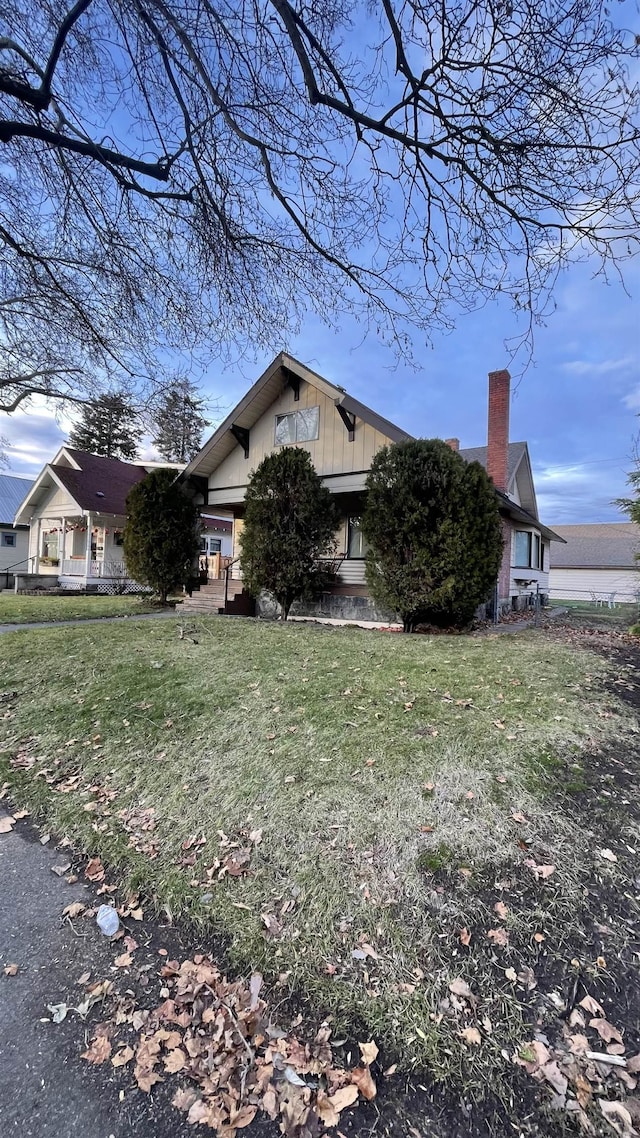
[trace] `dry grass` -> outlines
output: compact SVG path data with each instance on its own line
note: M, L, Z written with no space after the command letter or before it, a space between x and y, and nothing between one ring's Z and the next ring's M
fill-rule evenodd
M0 773L13 784L15 795L88 852L102 855L124 882L205 930L227 935L231 961L240 969L255 967L317 1011L331 1010L346 1030L360 1024L406 1064L428 1065L436 1076L481 1088L500 1060L501 1048L523 1037L522 993L505 976L506 967L536 966L542 950L532 935L537 929L560 942L580 895L582 875L593 860L589 839L566 804L595 748L632 730L627 713L601 689L608 666L598 657L547 641L542 634L477 638L432 638L210 618L193 625L195 642L177 637L180 621L14 634L3 641L3 687L17 692L1 725ZM465 976L480 999L472 1021L483 1024L483 1048L470 1048L459 1035L472 1013L449 1002L449 981ZM120 810L154 810L155 830L138 834L137 843L157 841L157 858L131 847ZM229 857L228 840L252 849L249 874L238 878L205 871ZM501 950L490 946L485 932L499 925L507 929L511 943ZM202 834L196 865L185 865L183 844ZM556 866L549 879L536 881L525 859ZM265 919L277 918L281 934L268 936ZM29 771L13 765L16 755L35 760ZM510 909L503 921L492 908L502 898ZM469 950L458 941L463 926L473 933ZM258 845L247 835L262 831Z

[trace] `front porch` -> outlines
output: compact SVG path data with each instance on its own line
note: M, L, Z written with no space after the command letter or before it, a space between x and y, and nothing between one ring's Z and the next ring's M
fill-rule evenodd
M103 515L90 513L82 515L38 518L32 528L31 547L31 573L39 578L55 577L59 588L108 594L139 592L141 587L129 576L123 554L122 545L125 518L115 517L107 519Z

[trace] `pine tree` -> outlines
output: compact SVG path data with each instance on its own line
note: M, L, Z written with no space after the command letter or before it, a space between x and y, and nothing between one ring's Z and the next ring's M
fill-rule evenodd
M323 485L306 450L293 447L284 447L265 458L250 477L245 499L246 509L241 540L243 579L249 591L256 596L263 590L270 592L282 607L282 618L286 620L294 600L310 598L322 590L323 572L318 559L332 554L339 517L333 497Z
M200 448L203 430L209 424L201 412L205 401L197 397L197 388L184 376L175 382L165 393L158 404L155 416L155 434L153 442L162 457L169 462L187 463L197 454Z
M69 437L69 445L79 450L106 457L130 461L136 458L139 430L136 413L122 392L110 392L98 396L95 401L84 405L80 421L71 431Z
M467 463L441 440L411 440L385 447L375 455L367 479L367 500L361 528L369 546L366 567L367 581L376 600L400 614L406 632L414 631L418 623L462 627L470 621L478 606L490 598L497 578L502 554L502 533L495 488L480 463Z
M148 585L157 593L164 604L170 591L187 583L193 572L193 564L199 549L199 512L176 480L176 472L165 469L155 469L133 488L127 497L127 517L123 538L124 556L130 576L139 583Z

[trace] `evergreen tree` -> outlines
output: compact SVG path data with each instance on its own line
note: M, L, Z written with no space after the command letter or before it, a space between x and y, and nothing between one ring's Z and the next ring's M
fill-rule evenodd
M105 457L130 461L136 458L139 430L136 413L122 392L110 392L98 396L94 401L83 406L80 422L71 430L69 437L69 445L77 449Z
M406 631L414 631L417 623L462 627L469 622L478 606L490 597L497 578L502 554L502 533L495 488L480 463L467 463L441 440L411 440L385 447L375 455L367 479L367 501L361 527L369 546L366 567L367 581L376 600L400 614Z
M243 578L249 591L256 596L264 589L274 595L282 610L282 618L286 620L294 600L312 597L321 591L325 578L318 558L332 554L335 548L335 534L339 524L339 516L333 497L323 485L306 450L293 447L283 447L266 457L250 477L245 500L246 510L241 540Z
M200 450L202 433L208 422L201 413L205 401L197 397L197 388L185 377L177 380L166 392L158 404L155 416L155 433L153 442L162 457L169 462L188 463Z
M187 583L192 574L192 568L199 549L199 510L185 494L173 470L155 469L133 488L127 496L127 516L123 539L124 554L128 571L132 578L141 584L149 585L157 593L164 604L170 591Z

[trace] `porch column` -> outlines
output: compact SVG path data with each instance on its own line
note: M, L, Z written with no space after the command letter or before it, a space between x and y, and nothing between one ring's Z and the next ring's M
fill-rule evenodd
M36 524L36 536L35 557L33 563L33 572L37 574L40 570L41 533L41 518L39 517Z
M91 574L91 550L92 528L91 518L87 516L86 520L87 524L86 535L85 558L85 585Z
M61 529L61 538L59 544L59 564L60 572L64 574L64 562L66 555L66 518L64 517L60 519Z

